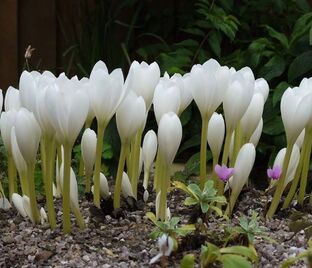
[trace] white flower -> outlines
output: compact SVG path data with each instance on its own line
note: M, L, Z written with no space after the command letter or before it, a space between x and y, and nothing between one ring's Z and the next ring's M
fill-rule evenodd
M163 234L158 240L159 252L156 256L151 259L150 264L153 264L157 262L161 257L166 256L170 256L172 252L173 248L173 243L174 245L173 239L169 236L165 234Z

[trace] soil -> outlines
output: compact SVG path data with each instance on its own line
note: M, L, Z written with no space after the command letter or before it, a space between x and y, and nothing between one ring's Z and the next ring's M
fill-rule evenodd
M71 235L63 235L61 227L62 216L61 209L61 200L55 200L57 212L58 227L52 231L47 224L41 225L34 225L29 221L21 217L14 208L7 211L0 211L0 267L127 267L150 267L149 262L151 258L158 254L157 241L149 239L149 234L155 226L144 215L149 211L154 211L154 196L150 196L149 201L145 204L141 201L134 205L129 201L124 205L125 209L112 213L107 210L99 210L93 207L90 198L85 198L80 205L87 226L86 230L79 230L72 218L73 227ZM258 267L279 267L284 260L301 252L307 247L307 239L302 231L295 234L289 230L287 218L295 208L279 213L270 221L265 221L263 217L268 198L263 191L248 189L241 194L233 216L232 223L237 222L240 214L250 215L252 210L257 211L261 217L260 224L268 229L266 235L276 241L269 241L256 236L255 247L259 256L259 263L253 266ZM195 254L196 260L196 267L199 267L200 246L207 241L220 244L220 237L224 236L224 228L226 221L211 215L206 222L208 233L194 234L181 239L179 249L168 258L168 267L179 267L180 261L185 254L190 253ZM185 197L180 191L173 190L168 197L172 216L180 216L182 223L188 223L193 213L192 209L184 206L183 201ZM301 262L292 267L306 267L305 263ZM159 263L151 267L160 267Z

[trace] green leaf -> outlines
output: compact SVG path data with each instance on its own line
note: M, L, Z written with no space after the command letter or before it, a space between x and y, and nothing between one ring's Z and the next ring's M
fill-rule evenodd
M195 258L193 254L188 254L184 256L180 264L180 268L193 268L195 264Z
M181 190L188 194L192 197L196 199L197 197L195 193L183 183L179 181L174 181L173 184L175 188L176 186L176 188Z
M158 221L157 220L155 214L151 212L147 212L146 215L146 217L154 223Z
M181 146L179 150L179 154L187 149L201 145L200 144L200 138L201 140L200 134L195 134L197 135L194 135L189 139L184 142ZM182 114L183 116L183 113Z
M183 225L181 227L177 228L173 231L176 231L174 232L181 236L184 236L192 232L196 229L194 224L187 224Z
M220 249L220 252L223 254L234 254L241 255L245 257L250 259L251 260L255 261L257 260L257 256L256 256L254 251L251 249L247 247L243 246L230 246L232 247L228 247Z
M281 116L277 116L275 117L264 124L263 131L263 133L274 136L277 135L282 134L284 131L284 127L282 121Z
M289 45L287 37L282 33L281 33L277 31L271 27L267 25L265 25L265 27L268 31L268 33L271 37L276 39L277 40L287 49L289 48Z
M222 255L221 259L224 268L252 268L252 266L250 262L246 259L243 257L238 255L226 254L227 255Z
M290 65L288 71L288 77L289 81L293 81L303 75L312 70L312 51L308 51L304 52L300 55L296 57Z
M201 202L200 204L202 212L203 213L207 213L207 212L209 209L209 205L210 204Z
M312 26L310 27L309 36L309 44L311 47L312 43Z
M176 227L180 220L180 218L178 217L172 217L170 220L170 225L172 228Z
M273 95L272 102L274 108L278 103L279 103L284 92L289 86L289 84L288 83L283 81L284 82L279 83L277 87L273 90Z
M184 205L189 206L195 205L198 204L198 200L195 199L191 197L187 197L184 202Z
M286 67L286 62L284 58L280 56L276 55L275 55L259 70L259 74L258 75L259 77L263 77L267 80L270 80L281 75L284 71Z
M210 206L211 210L212 208L221 218L223 215L223 213L221 209L215 206Z
M193 183L188 186L188 187L197 197L201 197L202 192L200 188L197 184Z
M180 120L183 127L184 126L191 120L192 116L192 110L190 105L189 107L188 107L184 110L180 116Z
M217 31L213 31L209 36L208 41L211 48L215 55L219 58L220 58L221 54L221 37L219 32Z

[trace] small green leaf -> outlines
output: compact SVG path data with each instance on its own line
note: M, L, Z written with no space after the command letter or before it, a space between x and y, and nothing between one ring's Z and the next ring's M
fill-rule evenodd
M289 47L288 39L287 38L284 34L277 31L271 27L267 25L265 25L265 27L268 31L268 34L272 37L279 41L287 50Z
M188 254L184 256L180 264L180 268L193 268L195 264L195 258L193 254Z
M288 83L283 81L284 82L279 83L277 87L273 90L273 95L272 102L274 108L278 103L279 103L284 92L289 86L289 84Z
M312 70L312 51L306 51L296 57L290 65L288 71L288 77L289 81L293 81L298 78Z
M199 201L195 199L194 199L191 197L187 197L184 202L184 203L186 206L190 206L198 204Z
M221 259L224 268L252 268L252 266L250 262L245 258L241 256L232 254L225 254L227 255L222 255Z
M207 203L203 203L201 202L200 204L202 212L203 213L207 213L207 212L209 209L209 204Z

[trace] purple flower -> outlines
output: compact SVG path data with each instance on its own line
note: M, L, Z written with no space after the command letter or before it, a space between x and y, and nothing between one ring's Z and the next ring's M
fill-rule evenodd
M277 166L275 166L272 168L267 169L267 176L273 180L278 180L280 178L282 171L281 167Z
M215 172L221 181L222 180L223 182L227 182L230 177L234 174L234 168L229 168L225 165L220 166L220 165L217 164L214 169L215 171Z

